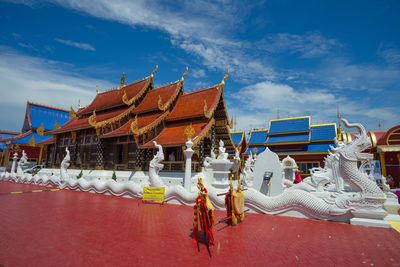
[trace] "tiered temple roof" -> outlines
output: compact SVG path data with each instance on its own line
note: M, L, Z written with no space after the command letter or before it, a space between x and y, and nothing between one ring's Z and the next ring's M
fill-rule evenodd
M223 88L225 84L226 75L220 84L208 88L187 93L184 92L183 84L187 69L181 79L175 82L155 88L153 86L153 74L142 80L124 86L124 75L121 79L121 87L102 93L98 92L95 98L87 107L81 108L76 112L71 108L71 114L73 118L62 127L51 132L54 136L71 133L75 141L77 132L84 130L95 130L97 137L106 140L110 144L118 141L110 138L128 136L124 143L133 136L138 149L145 149L154 148L154 141L165 147L183 147L188 137L184 133L187 128L191 128L191 135L195 148L205 137L216 142L214 138L223 139L228 153L234 152L234 145L230 137L229 130L232 125L227 115L223 93ZM206 148L210 149L208 143Z
M249 148L245 154L254 153L254 149L257 148L257 153L261 153L267 146L278 154L299 154L328 153L330 145L335 147L334 140L337 132L335 123L316 125L311 125L310 116L301 117L271 120L269 124L269 129L258 130L254 130L250 132Z
M69 111L61 109L55 107L47 106L40 104L33 103L28 101L27 104L25 119L24 124L22 129L22 133L7 138L2 140L3 143L8 141L13 144L22 144L29 145L33 146L38 143L49 139L49 136L45 136L46 132L57 129L70 120Z

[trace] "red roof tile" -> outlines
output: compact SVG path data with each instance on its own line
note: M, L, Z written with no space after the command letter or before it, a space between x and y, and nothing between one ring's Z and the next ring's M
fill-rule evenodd
M147 111L156 110L158 110L158 105L159 95L161 98L161 104L164 105L170 101L172 97L176 96L177 92L181 87L182 84L179 80L178 82L171 84L155 89L149 91L144 99L138 106L135 110L134 113L139 113Z
M212 110L213 107L218 104L219 97L221 92L220 85L216 85L216 86L198 91L191 93L186 94L179 97L176 105L167 119L168 121L172 120L176 120L185 118L198 117L203 116L204 112L204 100L207 104L208 111Z
M60 128L50 132L53 133L58 133L81 129L93 127L89 124L88 119L89 118L82 118L74 117ZM122 113L127 109L127 107L116 110L114 110L110 112L106 112L98 114L96 114L96 122L99 122L110 119L117 116Z
M178 125L165 128L158 136L140 147L145 148L154 147L153 141L155 141L159 144L166 146L171 146L184 145L188 139L184 133L185 129L191 124L187 123L184 124ZM203 122L193 123L192 126L194 128L195 132L193 139L207 131L211 124L211 120L207 122Z
M157 121L161 119L167 115L166 113L162 113L161 112L154 114L142 115L138 115L138 129L140 129L149 125L152 123ZM113 131L106 134L102 135L102 137L110 137L131 134L131 125L135 119L136 118L133 118L119 128Z
M127 105L123 103L122 97L125 91L129 100L130 99L139 94L146 89L148 84L152 81L152 77L147 77L147 78L137 82L127 85L120 90L116 89L111 90L97 94L91 104L84 108L79 110L76 114L85 114L93 112L93 110L100 111L98 110L103 110L122 105Z

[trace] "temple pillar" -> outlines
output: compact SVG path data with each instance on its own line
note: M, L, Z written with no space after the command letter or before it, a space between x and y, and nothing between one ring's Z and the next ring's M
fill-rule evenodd
M382 174L385 178L387 174L386 173L385 158L385 153L383 152L379 152L379 155L381 167Z
M5 145L7 146L6 151L4 155L4 159L3 166L6 167L7 170L9 158L10 148L10 144Z
M44 146L41 146L40 149L39 157L38 162L38 163L36 164L41 165L42 161L43 153Z
M103 168L104 170L104 144L102 139L99 139L96 148L96 169L102 170Z
M185 170L184 187L186 190L190 192L192 183L191 174L192 161L192 157L194 152L192 149L193 143L191 139L190 137L186 143L186 147L187 147L184 153L186 159L185 166Z

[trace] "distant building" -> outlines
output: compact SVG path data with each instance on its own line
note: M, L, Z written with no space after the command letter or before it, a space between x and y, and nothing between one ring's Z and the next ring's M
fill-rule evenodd
M39 143L49 138L49 136L45 136L48 131L57 129L67 122L70 119L69 112L66 110L34 103L28 101L27 104L25 118L21 133L14 133L6 132L0 133L1 138L0 142L0 146L4 151L2 159L2 166L8 166L10 161L15 153L18 153L18 157L21 157L23 149L25 151L30 162L37 164L41 164L43 159L46 157L46 150Z
M303 175L309 174L309 169L322 166L324 159L327 155L329 150L329 146L335 147L334 138L337 137L336 123L311 125L311 119L310 116L300 117L270 120L268 129L256 130L250 131L250 135L248 143L248 149L244 155L254 154L258 154L264 151L267 147L272 151L278 154L280 161L288 155L294 159L298 165L299 169L303 171Z

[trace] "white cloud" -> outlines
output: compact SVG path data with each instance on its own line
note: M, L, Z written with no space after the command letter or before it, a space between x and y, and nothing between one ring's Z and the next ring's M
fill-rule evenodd
M132 1L117 0L113 1L103 0L96 1L95 5L91 0L48 0L64 7L84 12L98 18L106 19L129 25L133 27L146 27L160 30L168 34L172 44L201 59L203 64L209 69L225 71L228 66L234 74L234 77L247 79L255 76L266 79L270 79L276 75L272 67L267 65L260 60L249 55L245 50L252 46L233 39L231 34L234 27L240 27L240 23L250 11L253 4L251 2L247 3L224 1L205 1L201 0L177 2L153 1L146 1L142 0Z
M281 33L273 35L262 41L258 42L258 47L272 53L292 53L290 54L299 53L302 58L315 58L330 54L334 50L343 46L335 39L329 39L324 37L321 33L317 32L308 32L303 35L299 35L286 33Z
M70 46L78 48L84 50L95 51L95 48L91 45L86 43L82 43L76 42L69 40L65 40L57 38L54 39L54 40L60 43Z
M61 62L51 61L18 53L18 52L9 48L0 46L0 93L3 97L0 98L0 105L4 107L12 107L12 112L1 112L0 119L1 128L12 127L10 130L20 130L24 118L26 102L27 100L38 103L55 106L61 108L68 109L72 103L77 103L80 98L82 105L86 105L90 103L95 95L95 89L97 84L102 88L112 88L109 82L76 75L73 71L69 72L61 69L71 68L71 64L65 64Z
M192 75L195 78L202 78L206 77L205 71L202 69L192 69L191 77Z
M383 58L388 64L399 65L400 63L400 52L394 45L385 43L381 43L377 51L377 54Z

